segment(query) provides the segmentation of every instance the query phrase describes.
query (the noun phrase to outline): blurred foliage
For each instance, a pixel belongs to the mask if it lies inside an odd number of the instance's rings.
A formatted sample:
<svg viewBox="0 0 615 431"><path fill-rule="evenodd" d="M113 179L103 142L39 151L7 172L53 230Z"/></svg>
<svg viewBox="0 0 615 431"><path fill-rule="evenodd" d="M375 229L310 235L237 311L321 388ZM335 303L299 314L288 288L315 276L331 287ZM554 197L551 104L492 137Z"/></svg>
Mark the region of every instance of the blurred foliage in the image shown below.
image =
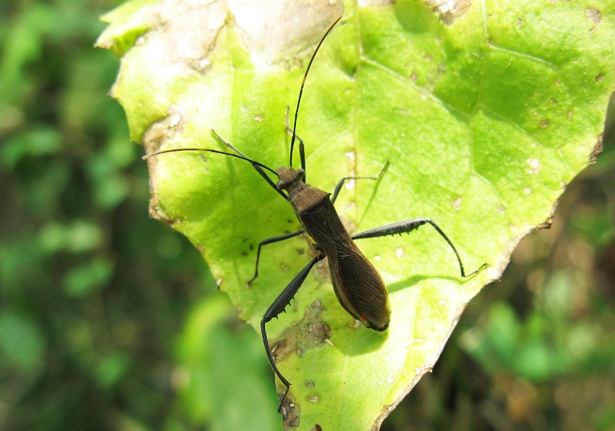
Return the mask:
<svg viewBox="0 0 615 431"><path fill-rule="evenodd" d="M0 430L108 430L275 429L278 425L271 374L256 332L237 321L225 297L220 295L198 252L178 234L147 217L147 171L138 146L127 146L128 134L125 117L119 105L105 95L115 78L118 61L110 52L91 48L103 28L97 17L119 3L110 1L60 0L43 2L9 0L0 3L0 329ZM501 282L487 288L470 304L432 375L426 375L382 428L394 430L614 430L615 422L615 361L612 351L615 322L615 240L615 147L611 128L605 139L605 153L569 187L559 206L552 229L535 232L522 242ZM253 411L239 413L233 405L217 405L216 393L229 390L253 400Z"/></svg>
<svg viewBox="0 0 615 431"><path fill-rule="evenodd" d="M104 26L97 17L118 2L74 1L46 2L10 1L0 5L0 198L0 430L160 429L166 423L169 429L178 429L189 420L175 397L173 373L178 368L173 354L191 304L216 287L195 249L182 238L147 216L148 193L146 165L138 158L139 147L126 145L128 134L124 112L107 94L117 72L118 60L110 53L92 46Z"/></svg>

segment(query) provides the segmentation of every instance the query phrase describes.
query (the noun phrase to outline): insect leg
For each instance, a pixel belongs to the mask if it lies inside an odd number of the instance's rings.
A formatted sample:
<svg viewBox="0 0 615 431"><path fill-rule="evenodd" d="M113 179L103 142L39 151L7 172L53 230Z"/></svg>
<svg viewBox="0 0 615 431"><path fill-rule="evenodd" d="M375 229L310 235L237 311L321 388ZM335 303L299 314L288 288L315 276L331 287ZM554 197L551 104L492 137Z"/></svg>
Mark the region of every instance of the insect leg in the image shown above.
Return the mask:
<svg viewBox="0 0 615 431"><path fill-rule="evenodd" d="M484 264L479 268L471 273L466 275L464 269L461 259L457 250L452 242L436 223L429 219L425 218L416 218L389 224L362 232L351 236L353 240L368 238L373 238L387 236L391 236L396 234L409 233L417 229L424 224L430 224L441 236L448 244L454 252L459 264L460 272L463 278L471 277L484 268L487 264Z"/></svg>
<svg viewBox="0 0 615 431"><path fill-rule="evenodd" d="M281 400L278 412L284 403L291 384L281 373L277 367L268 341L265 325L273 318L283 312L305 280L308 274L314 265L325 257L323 253L311 260L292 280L270 306L263 316L260 324L262 337L268 359L275 373L286 387L286 390Z"/></svg>
<svg viewBox="0 0 615 431"><path fill-rule="evenodd" d="M276 192L286 199L288 198L282 191L278 189L276 185L266 173L258 164L252 163L252 165L255 169L267 182ZM230 143L226 141L221 137L212 129L211 131L218 140L223 143L229 148L234 151L245 159L251 160Z"/></svg>
<svg viewBox="0 0 615 431"><path fill-rule="evenodd" d="M386 170L390 162L387 161L377 176L373 177L345 177L340 180L336 186L333 194L332 195L331 202L334 204L338 196L344 183L349 180L364 179L369 179L378 181L382 176Z"/></svg>
<svg viewBox="0 0 615 431"><path fill-rule="evenodd" d="M286 116L286 132L290 135L295 137L299 142L299 147L301 167L306 173L305 152L305 148L303 140L296 134L289 124L289 111L290 107L287 105ZM303 181L307 182L305 173Z"/></svg>
<svg viewBox="0 0 615 431"><path fill-rule="evenodd" d="M248 285L252 283L258 276L258 270L261 251L262 246L285 240L299 235L305 232L303 229L299 231L279 236L268 238L260 242L258 247L257 254L254 277L247 281Z"/></svg>

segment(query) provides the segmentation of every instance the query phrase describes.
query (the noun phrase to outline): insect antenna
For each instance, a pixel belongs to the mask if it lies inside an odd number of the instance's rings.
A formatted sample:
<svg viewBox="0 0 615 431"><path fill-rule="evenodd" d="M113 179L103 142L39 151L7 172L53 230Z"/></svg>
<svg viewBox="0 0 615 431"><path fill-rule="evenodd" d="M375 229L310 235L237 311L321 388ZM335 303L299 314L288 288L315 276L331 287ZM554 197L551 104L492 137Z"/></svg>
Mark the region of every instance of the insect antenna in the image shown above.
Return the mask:
<svg viewBox="0 0 615 431"><path fill-rule="evenodd" d="M176 152L208 152L225 155L237 158L243 160L247 161L253 165L258 166L267 170L272 173L278 178L278 174L276 171L261 163L249 158L242 154L236 154L212 149L196 148L173 148L155 152L142 157L143 160L157 156L161 154L171 153Z"/></svg>
<svg viewBox="0 0 615 431"><path fill-rule="evenodd" d="M306 80L310 69L316 55L319 49L328 35L334 27L341 19L341 15L329 28L320 41L311 57L304 75L300 89L298 100L295 112L292 132L292 136L290 148L290 166L292 169L293 150L296 137L296 129L299 109L303 91ZM301 167L305 170L305 165ZM302 164L304 164L304 160L302 160Z"/></svg>

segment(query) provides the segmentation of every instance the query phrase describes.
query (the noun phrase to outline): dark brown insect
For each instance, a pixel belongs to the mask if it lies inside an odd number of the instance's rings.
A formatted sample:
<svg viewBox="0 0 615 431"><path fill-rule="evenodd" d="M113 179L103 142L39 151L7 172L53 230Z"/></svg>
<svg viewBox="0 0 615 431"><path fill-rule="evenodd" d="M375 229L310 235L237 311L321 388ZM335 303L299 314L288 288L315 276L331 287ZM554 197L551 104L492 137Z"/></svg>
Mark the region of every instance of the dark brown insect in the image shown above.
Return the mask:
<svg viewBox="0 0 615 431"><path fill-rule="evenodd" d="M248 283L257 278L262 246L282 241L306 233L314 240L313 246L319 253L298 273L273 302L264 314L260 324L262 338L269 361L275 373L287 388L281 399L280 409L284 403L291 384L278 369L272 354L266 331L266 323L283 312L295 295L316 263L327 257L331 279L337 298L345 310L369 328L384 332L389 326L391 311L386 288L378 272L357 247L353 240L387 236L410 232L425 224L430 224L444 239L454 251L462 277L469 277L481 269L466 276L459 254L445 233L431 219L417 218L389 224L353 235L346 231L335 209L334 204L343 185L347 180L362 179L378 180L387 168L388 162L376 177L348 177L340 179L332 195L306 183L306 169L304 143L296 134L296 125L302 93L309 70L320 47L329 33L341 18L338 18L327 31L317 46L310 60L302 81L292 129L286 124L287 131L292 133L290 153L290 167L279 167L276 171L248 157L213 131L215 137L233 151L232 153L212 149L194 148L179 148L159 151L143 158L153 157L165 153L185 151L201 151L222 154L248 161L276 192L290 202L302 228L298 231L266 239L259 243L254 276ZM291 166L295 139L299 141L301 168L295 169ZM274 182L266 171L275 175L278 181Z"/></svg>

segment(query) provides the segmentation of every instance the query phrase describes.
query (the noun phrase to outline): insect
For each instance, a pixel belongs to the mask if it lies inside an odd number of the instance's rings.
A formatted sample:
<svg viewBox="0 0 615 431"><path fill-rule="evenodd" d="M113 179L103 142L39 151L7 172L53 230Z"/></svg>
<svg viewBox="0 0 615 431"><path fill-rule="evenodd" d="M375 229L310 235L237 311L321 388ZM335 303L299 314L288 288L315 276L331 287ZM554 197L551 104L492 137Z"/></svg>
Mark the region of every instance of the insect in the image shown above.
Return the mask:
<svg viewBox="0 0 615 431"><path fill-rule="evenodd" d="M188 151L212 152L248 161L275 191L290 203L301 225L301 230L261 241L258 246L254 276L248 283L257 279L262 247L304 234L313 240L313 247L318 253L290 282L272 303L264 314L260 323L261 334L268 359L275 373L286 388L280 403L281 410L291 385L277 367L267 338L266 324L284 311L304 282L312 268L320 261L327 258L334 291L342 307L351 315L367 327L377 331L385 331L389 326L391 311L387 291L381 276L355 244L354 240L387 236L410 232L426 224L430 224L452 249L458 262L461 277L470 277L482 269L485 265L470 274L466 274L460 256L452 242L436 223L426 218L416 218L389 224L352 235L347 232L335 209L334 204L345 182L356 179L380 179L388 165L388 161L377 177L345 177L340 180L332 194L321 190L306 183L305 145L296 133L298 115L302 94L309 71L319 49L328 35L339 21L341 16L329 28L318 44L308 64L300 89L292 130L288 124L288 114L286 128L288 133L292 132L289 167L282 166L275 170L247 156L212 130L213 136L233 152L202 148L178 148L159 151L145 156L147 158L173 152ZM296 139L298 143L301 168L293 169L293 153ZM275 183L270 174L278 179Z"/></svg>

